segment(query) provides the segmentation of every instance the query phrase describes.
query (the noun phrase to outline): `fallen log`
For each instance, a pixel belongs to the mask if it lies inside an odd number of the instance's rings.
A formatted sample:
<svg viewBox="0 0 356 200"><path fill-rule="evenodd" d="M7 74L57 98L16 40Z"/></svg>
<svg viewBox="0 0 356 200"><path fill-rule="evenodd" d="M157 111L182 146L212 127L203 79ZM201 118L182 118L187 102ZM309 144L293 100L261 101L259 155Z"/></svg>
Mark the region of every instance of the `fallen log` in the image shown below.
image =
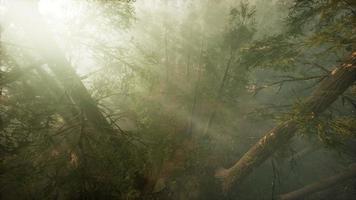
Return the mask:
<svg viewBox="0 0 356 200"><path fill-rule="evenodd" d="M223 168L218 170L214 176L222 180L223 191L228 192L231 188L232 185L239 185L254 169L260 165L267 159L281 146L291 139L298 128L298 119L308 117L313 118L324 111L327 108L350 86L356 81L356 52L353 52L349 58L343 64L339 66L320 82L319 86L315 89L311 96L303 103L299 113L289 120L278 125L270 131L264 136L242 156L242 158L235 163L231 168L225 169Z"/></svg>
<svg viewBox="0 0 356 200"><path fill-rule="evenodd" d="M280 195L277 199L280 200L291 200L302 199L308 195L319 191L324 190L330 187L345 181L351 178L356 177L356 164L352 164L349 169L345 172L326 178L318 182L316 182L289 193L284 194Z"/></svg>

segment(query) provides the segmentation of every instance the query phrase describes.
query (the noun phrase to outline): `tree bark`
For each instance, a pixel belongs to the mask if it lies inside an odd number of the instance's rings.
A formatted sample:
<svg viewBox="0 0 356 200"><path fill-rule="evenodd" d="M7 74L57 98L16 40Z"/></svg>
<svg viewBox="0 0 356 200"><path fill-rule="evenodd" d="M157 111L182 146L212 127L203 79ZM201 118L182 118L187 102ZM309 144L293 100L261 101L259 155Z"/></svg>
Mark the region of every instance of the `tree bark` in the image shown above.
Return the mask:
<svg viewBox="0 0 356 200"><path fill-rule="evenodd" d="M356 52L353 52L351 56L343 64L339 66L324 79L314 91L310 97L306 99L300 112L293 118L278 125L270 131L264 136L242 156L242 158L238 161L229 169L221 169L216 172L215 176L222 179L223 183L223 191L228 192L233 184L238 186L254 169L260 165L276 151L278 147L290 140L298 128L298 117L308 117L313 118L322 112L336 100L340 94L341 94L356 81Z"/></svg>
<svg viewBox="0 0 356 200"><path fill-rule="evenodd" d="M278 200L292 200L301 199L311 194L328 188L332 186L347 180L356 176L356 164L350 165L350 169L345 172L326 178L318 182L314 183L311 184L289 193L283 194L278 197Z"/></svg>

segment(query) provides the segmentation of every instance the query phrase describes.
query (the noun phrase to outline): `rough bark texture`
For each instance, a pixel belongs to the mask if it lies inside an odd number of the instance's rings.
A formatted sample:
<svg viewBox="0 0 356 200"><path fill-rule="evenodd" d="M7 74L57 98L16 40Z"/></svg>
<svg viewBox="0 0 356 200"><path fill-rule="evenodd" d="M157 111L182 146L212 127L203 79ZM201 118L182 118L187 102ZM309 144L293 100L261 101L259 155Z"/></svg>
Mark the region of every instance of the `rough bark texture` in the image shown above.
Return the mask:
<svg viewBox="0 0 356 200"><path fill-rule="evenodd" d="M326 178L318 182L311 184L299 189L289 193L283 194L278 197L278 200L291 200L302 199L308 195L328 188L332 186L347 180L356 176L356 164L352 164L354 165L351 165L350 169L345 172Z"/></svg>
<svg viewBox="0 0 356 200"><path fill-rule="evenodd" d="M279 146L285 143L292 138L298 127L297 119L292 119L280 124L271 130L264 136L253 146L243 156L238 162L228 169L221 169L216 172L216 177L222 179L223 183L223 191L226 192L230 189L233 184L236 185L240 184L253 170L261 164L277 150ZM354 83L356 79L356 52L353 52L351 56L343 64L339 66L327 77L322 81L309 98L306 99L300 112L297 117L309 116L314 117L321 113L337 99L339 95L343 93L346 89Z"/></svg>

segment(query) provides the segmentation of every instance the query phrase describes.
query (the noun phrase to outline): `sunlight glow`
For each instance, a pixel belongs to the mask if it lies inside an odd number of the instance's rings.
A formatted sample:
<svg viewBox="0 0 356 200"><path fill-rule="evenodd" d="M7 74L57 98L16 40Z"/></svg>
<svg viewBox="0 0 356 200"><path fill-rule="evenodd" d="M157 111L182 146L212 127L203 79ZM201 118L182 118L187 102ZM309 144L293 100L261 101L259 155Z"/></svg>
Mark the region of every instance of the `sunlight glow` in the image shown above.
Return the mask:
<svg viewBox="0 0 356 200"><path fill-rule="evenodd" d="M81 8L76 6L72 0L40 0L38 4L40 13L45 16L48 17L57 21L60 20L65 20L76 17L79 17L83 11Z"/></svg>
<svg viewBox="0 0 356 200"><path fill-rule="evenodd" d="M87 26L87 23L83 24L82 22L85 18L86 12L89 12L87 7L85 7L85 2L69 0L41 0L38 4L39 11L44 17L50 26L53 32L57 34L57 36L60 41L58 45L62 47L60 48L66 49L66 52L70 52L68 56L69 56L72 63L76 69L78 74L83 75L87 74L94 70L96 70L95 65L93 60L88 53L88 49L79 47L82 39L83 41L83 32L85 35L84 29L81 29L81 26ZM91 27L95 27L94 21L90 20Z"/></svg>
<svg viewBox="0 0 356 200"><path fill-rule="evenodd" d="M108 45L116 47L125 43L123 36L118 29L107 24L107 20L103 14L105 11L102 6L98 3L81 0L41 0L37 1L19 0L0 0L0 24L7 28L7 32L2 34L2 40L14 46L26 46L32 49L38 48L38 46L33 46L30 42L34 39L28 38L35 36L39 38L50 36L53 37L59 47L76 70L79 75L85 75L98 70L99 63L102 58L98 58L97 49L98 45ZM26 34L21 30L21 26L17 26L14 20L31 26L31 34ZM37 24L35 18L37 17L33 10L37 10L48 26L43 28L43 24ZM49 45L41 41L36 41L44 47ZM12 10L18 10L13 13Z"/></svg>

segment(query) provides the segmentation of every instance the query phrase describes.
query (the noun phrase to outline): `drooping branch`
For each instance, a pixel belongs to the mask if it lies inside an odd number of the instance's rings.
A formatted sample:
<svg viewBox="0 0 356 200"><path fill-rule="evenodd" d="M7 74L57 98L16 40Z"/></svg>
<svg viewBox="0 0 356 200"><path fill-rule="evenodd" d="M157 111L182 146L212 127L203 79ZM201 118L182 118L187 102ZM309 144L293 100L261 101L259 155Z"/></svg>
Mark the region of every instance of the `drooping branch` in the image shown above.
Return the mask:
<svg viewBox="0 0 356 200"><path fill-rule="evenodd" d="M230 190L232 185L239 185L254 169L260 165L267 159L281 146L291 139L298 128L297 118L309 116L313 118L324 111L326 109L350 86L356 81L356 52L353 52L349 59L346 60L344 64L341 65L324 79L314 91L310 97L306 99L300 112L296 114L295 118L292 118L278 125L270 131L264 136L242 156L242 158L238 161L230 169L221 169L216 172L216 177L221 178L223 182L223 190L226 192Z"/></svg>
<svg viewBox="0 0 356 200"><path fill-rule="evenodd" d="M350 169L346 170L348 171L320 180L322 181L316 182L289 193L283 194L278 197L278 200L291 200L302 199L307 196L314 193L319 191L324 190L334 185L338 184L356 176L356 164L354 164L350 166Z"/></svg>

